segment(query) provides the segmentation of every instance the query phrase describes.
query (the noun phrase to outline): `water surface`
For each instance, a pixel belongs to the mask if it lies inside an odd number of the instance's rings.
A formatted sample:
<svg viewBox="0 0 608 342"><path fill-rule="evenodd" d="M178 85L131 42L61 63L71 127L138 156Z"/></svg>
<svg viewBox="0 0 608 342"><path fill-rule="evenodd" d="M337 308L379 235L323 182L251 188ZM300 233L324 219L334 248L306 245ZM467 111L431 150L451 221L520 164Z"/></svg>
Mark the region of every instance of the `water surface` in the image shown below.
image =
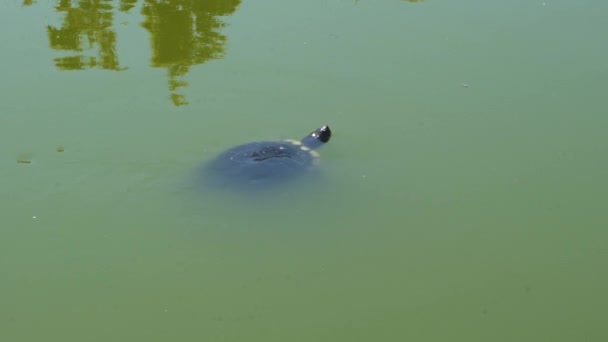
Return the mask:
<svg viewBox="0 0 608 342"><path fill-rule="evenodd" d="M0 5L1 78L0 129L1 206L0 243L0 340L5 341L340 341L606 341L603 309L608 303L606 209L607 175L605 100L607 46L602 41L608 4L590 1L355 1L317 0L289 4L279 1L9 1ZM225 149L247 141L301 137L324 123L333 127L332 141L320 151L322 177L314 182L295 182L269 196L249 198L201 190L191 178L200 165Z"/></svg>

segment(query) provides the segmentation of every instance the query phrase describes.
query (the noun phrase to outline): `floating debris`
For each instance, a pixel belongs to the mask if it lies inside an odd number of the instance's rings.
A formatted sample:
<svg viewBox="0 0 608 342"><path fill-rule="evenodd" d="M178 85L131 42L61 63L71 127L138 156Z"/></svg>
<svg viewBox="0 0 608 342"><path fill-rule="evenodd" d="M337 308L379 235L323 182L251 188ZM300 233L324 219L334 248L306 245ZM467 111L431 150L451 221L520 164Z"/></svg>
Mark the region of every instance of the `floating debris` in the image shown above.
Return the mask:
<svg viewBox="0 0 608 342"><path fill-rule="evenodd" d="M29 152L23 152L25 153L20 153L20 154L16 156L16 162L19 164L29 164L33 163L33 153Z"/></svg>

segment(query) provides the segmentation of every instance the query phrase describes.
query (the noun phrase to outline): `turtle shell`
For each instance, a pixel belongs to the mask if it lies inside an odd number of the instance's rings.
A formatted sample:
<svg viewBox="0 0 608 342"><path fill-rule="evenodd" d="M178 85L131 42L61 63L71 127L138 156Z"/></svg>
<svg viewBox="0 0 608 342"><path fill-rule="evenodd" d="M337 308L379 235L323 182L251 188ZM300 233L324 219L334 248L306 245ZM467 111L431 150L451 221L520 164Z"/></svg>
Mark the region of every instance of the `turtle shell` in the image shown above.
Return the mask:
<svg viewBox="0 0 608 342"><path fill-rule="evenodd" d="M207 165L205 172L215 185L225 186L254 187L263 187L287 181L299 177L311 168L315 163L317 156L315 152L303 146L298 141L262 141L244 144L232 148L220 154Z"/></svg>

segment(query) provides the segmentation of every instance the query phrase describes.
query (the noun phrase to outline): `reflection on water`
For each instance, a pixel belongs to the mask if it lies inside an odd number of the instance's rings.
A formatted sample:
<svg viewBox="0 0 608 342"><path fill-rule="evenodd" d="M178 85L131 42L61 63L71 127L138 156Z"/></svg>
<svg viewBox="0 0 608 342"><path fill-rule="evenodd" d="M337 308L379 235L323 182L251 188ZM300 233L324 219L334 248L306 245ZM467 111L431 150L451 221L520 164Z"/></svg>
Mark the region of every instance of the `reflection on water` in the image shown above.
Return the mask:
<svg viewBox="0 0 608 342"><path fill-rule="evenodd" d="M122 12L127 12L131 9L137 4L138 0L120 0L119 10Z"/></svg>
<svg viewBox="0 0 608 342"><path fill-rule="evenodd" d="M98 68L110 70L121 70L116 51L116 33L111 29L113 24L112 0L81 0L74 4L69 0L59 0L55 8L57 12L64 13L63 24L58 28L48 25L47 29L50 48L58 50L74 51L76 55L54 58L55 66L61 70L81 70L91 68ZM86 56L82 54L84 42L90 48L96 47L97 52L96 56Z"/></svg>
<svg viewBox="0 0 608 342"><path fill-rule="evenodd" d="M152 54L150 65L156 68L166 68L168 72L168 86L172 102L177 106L188 104L183 95L177 90L188 84L183 79L192 65L202 64L209 60L223 57L226 37L219 32L226 24L216 17L233 14L241 0L163 0L119 0L118 10L128 14L135 6L141 5L141 12L145 18L142 25L150 34ZM53 50L72 51L71 55L55 58L54 63L59 70L82 70L94 68L120 71L128 68L121 67L116 49L117 34L113 28L116 0L57 0L55 10L62 15L63 21L60 27L47 26L49 45ZM35 0L23 0L23 6L31 6ZM84 50L94 50L94 53L86 55Z"/></svg>
<svg viewBox="0 0 608 342"><path fill-rule="evenodd" d="M173 103L177 106L187 104L183 95L178 93L176 89L188 85L182 78L188 71L191 65L201 64L211 59L222 58L226 37L219 32L225 24L215 17L224 16L233 13L241 0L223 0L201 1L197 0L165 1L145 0L143 6L142 13L146 18L142 26L150 32L153 54L151 63L152 67L162 67L168 69L169 87Z"/></svg>

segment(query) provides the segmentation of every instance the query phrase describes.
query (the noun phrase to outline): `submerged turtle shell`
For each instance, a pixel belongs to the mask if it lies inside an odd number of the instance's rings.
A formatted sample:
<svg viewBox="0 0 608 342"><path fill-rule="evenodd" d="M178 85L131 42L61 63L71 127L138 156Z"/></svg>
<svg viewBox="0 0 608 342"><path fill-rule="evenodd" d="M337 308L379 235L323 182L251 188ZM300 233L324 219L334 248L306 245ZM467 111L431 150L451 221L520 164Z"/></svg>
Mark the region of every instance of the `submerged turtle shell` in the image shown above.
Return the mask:
<svg viewBox="0 0 608 342"><path fill-rule="evenodd" d="M225 186L252 187L263 187L296 178L310 169L315 163L317 156L315 152L303 146L298 141L262 141L244 144L232 148L219 155L207 165L206 174L215 185Z"/></svg>

